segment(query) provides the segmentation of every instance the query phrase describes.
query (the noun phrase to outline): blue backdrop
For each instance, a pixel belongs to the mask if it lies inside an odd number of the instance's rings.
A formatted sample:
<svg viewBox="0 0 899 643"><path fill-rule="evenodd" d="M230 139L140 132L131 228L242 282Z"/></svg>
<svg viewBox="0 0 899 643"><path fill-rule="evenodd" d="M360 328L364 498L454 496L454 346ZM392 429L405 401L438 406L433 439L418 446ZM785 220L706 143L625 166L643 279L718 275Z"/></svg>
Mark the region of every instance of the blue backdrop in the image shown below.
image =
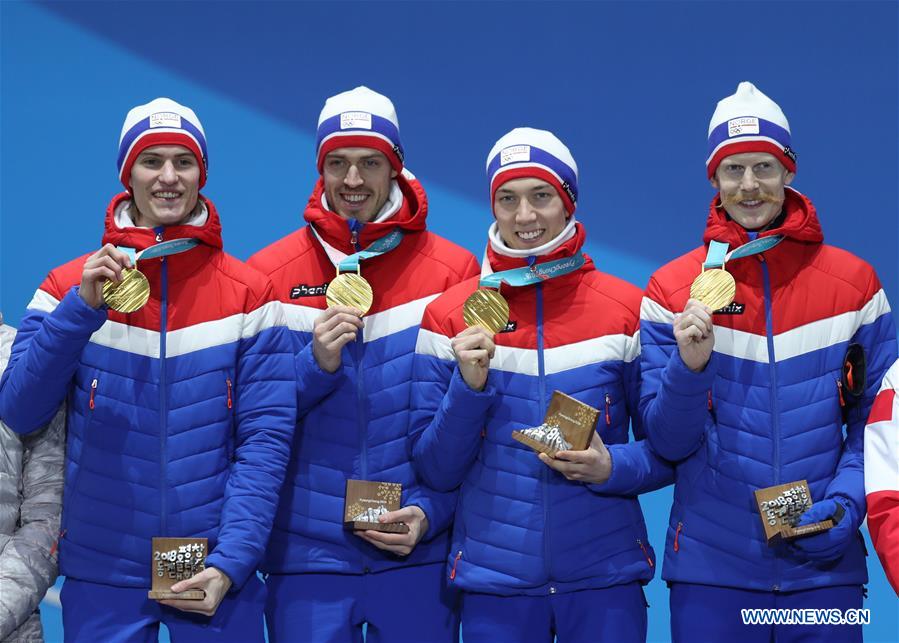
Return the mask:
<svg viewBox="0 0 899 643"><path fill-rule="evenodd" d="M811 197L818 208L827 241L867 258L876 268L892 302L899 301L897 163L897 2L492 2L488 3L334 2L5 2L0 2L0 308L15 326L37 285L52 267L99 246L105 205L118 188L115 166L118 133L128 108L164 95L195 108L205 127L210 149L210 179L205 191L222 213L226 249L241 259L296 228L315 177L313 137L318 112L327 96L363 83L391 97L397 106L408 165L430 193L430 227L481 255L491 217L483 168L486 154L499 135L521 124L550 129L569 145L580 167L581 199L577 213L589 231L588 251L600 268L643 286L653 269L698 244L712 191L704 175L707 123L718 99L733 92L740 80L750 80L780 104L790 120L799 168L794 186ZM875 557L869 559L872 624L866 628L867 641L899 639L897 602ZM661 552L671 490L664 490L642 498L653 543ZM658 578L649 585L650 640L667 640L667 589ZM51 640L59 636L58 614L50 609Z"/></svg>

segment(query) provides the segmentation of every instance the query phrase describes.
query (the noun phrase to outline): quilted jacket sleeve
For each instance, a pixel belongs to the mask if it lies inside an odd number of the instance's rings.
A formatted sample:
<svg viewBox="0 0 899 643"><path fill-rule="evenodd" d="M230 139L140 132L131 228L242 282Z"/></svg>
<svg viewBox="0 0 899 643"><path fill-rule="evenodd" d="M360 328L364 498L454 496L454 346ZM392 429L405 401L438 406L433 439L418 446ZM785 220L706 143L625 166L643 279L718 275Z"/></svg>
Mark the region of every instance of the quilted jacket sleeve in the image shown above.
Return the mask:
<svg viewBox="0 0 899 643"><path fill-rule="evenodd" d="M425 514L428 520L428 530L422 540L426 541L431 540L449 528L453 520L457 498L456 490L444 492L438 491L424 485L419 485L404 499L404 506L418 506Z"/></svg>
<svg viewBox="0 0 899 643"><path fill-rule="evenodd" d="M623 365L623 375L628 413L631 419L631 430L635 440L624 444L613 444L608 447L612 462L612 471L608 481L599 485L589 485L592 490L605 494L624 495L636 495L649 492L674 483L674 469L672 464L655 453L646 438L639 412L640 378L640 367L639 354ZM639 339L634 337L635 353L639 353Z"/></svg>
<svg viewBox="0 0 899 643"><path fill-rule="evenodd" d="M488 380L484 391L474 392L464 381L458 371L451 346L450 331L442 328L431 311L438 298L426 309L419 334L413 366L412 408L409 434L410 448L417 475L435 490L448 491L460 485L481 447L480 433L485 426L485 419L497 393Z"/></svg>
<svg viewBox="0 0 899 643"><path fill-rule="evenodd" d="M849 411L842 453L834 477L827 488L826 498L840 498L847 507L855 529L859 528L866 512L864 458L864 444L865 424L884 376L897 357L896 329L885 295L872 271L866 302L860 312L861 324L850 342L859 344L864 348L867 364L866 389L861 400Z"/></svg>
<svg viewBox="0 0 899 643"><path fill-rule="evenodd" d="M314 357L311 340L303 345L297 334L293 333L295 340L299 344L294 347L296 351L297 413L299 419L303 417L333 391L338 388L345 377L343 368L338 368L333 374L321 369Z"/></svg>
<svg viewBox="0 0 899 643"><path fill-rule="evenodd" d="M285 325L281 305L274 301L270 286L259 304L247 315L239 350L235 393L236 439L235 457L227 484L217 545L207 558L208 565L219 569L228 575L236 589L241 587L256 568L268 540L283 481L296 419L296 390L293 342Z"/></svg>
<svg viewBox="0 0 899 643"><path fill-rule="evenodd" d="M107 318L105 310L96 310L87 305L77 292L77 287L71 288L60 301L53 296L54 288L51 275L34 297L23 320L12 349L9 365L0 381L0 415L11 429L20 434L30 433L45 425L51 420L63 401L83 350L93 333L101 327Z"/></svg>
<svg viewBox="0 0 899 643"><path fill-rule="evenodd" d="M653 277L648 285L641 309L641 354L642 376L640 407L640 417L649 442L655 452L667 460L674 461L686 458L700 446L704 435L707 416L707 392L711 389L717 370L717 358L715 352L701 373L693 373L683 362L678 351L672 328L674 316L661 288Z"/></svg>
<svg viewBox="0 0 899 643"><path fill-rule="evenodd" d="M865 431L864 449L865 469L865 487L868 510L868 525L873 543L891 585L899 596L899 394L899 360L891 368L884 380L880 391L874 401Z"/></svg>

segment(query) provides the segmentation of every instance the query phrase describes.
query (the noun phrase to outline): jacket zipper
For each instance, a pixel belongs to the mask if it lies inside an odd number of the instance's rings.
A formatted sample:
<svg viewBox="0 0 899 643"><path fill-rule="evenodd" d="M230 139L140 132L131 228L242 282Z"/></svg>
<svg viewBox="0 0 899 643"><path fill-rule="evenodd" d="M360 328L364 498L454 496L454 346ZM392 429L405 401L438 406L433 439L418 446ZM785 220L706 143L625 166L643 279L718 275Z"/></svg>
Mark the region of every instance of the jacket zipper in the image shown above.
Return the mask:
<svg viewBox="0 0 899 643"><path fill-rule="evenodd" d="M780 484L780 436L779 415L777 399L777 378L776 357L774 349L773 332L773 306L769 272L768 267L763 255L758 255L762 268L765 304L766 332L770 378L769 387L772 418L774 457L774 485ZM779 590L779 576L780 568L779 559L774 557L774 583L772 588L775 592Z"/></svg>
<svg viewBox="0 0 899 643"><path fill-rule="evenodd" d="M361 480L367 480L367 423L365 417L365 397L364 374L362 366L364 351L364 330L359 330L354 345L354 349L356 377L357 407L357 413L360 444L360 476ZM353 248L357 253L359 249L358 238L362 224L355 220L351 219L347 222L350 230L350 241ZM362 562L363 568L367 569L367 556L362 552Z"/></svg>
<svg viewBox="0 0 899 643"><path fill-rule="evenodd" d="M360 436L360 475L363 480L367 479L367 429L364 417L364 408L365 390L363 378L362 363L364 336L363 332L359 330L355 343L354 350L356 365L357 412ZM356 220L349 220L348 225L350 229L350 238L351 244L355 250L359 252L358 237L358 228L362 226Z"/></svg>
<svg viewBox="0 0 899 643"><path fill-rule="evenodd" d="M364 226L365 224L354 219L350 219L346 222L350 231L350 242L357 253L360 249L358 241L359 234Z"/></svg>
<svg viewBox="0 0 899 643"><path fill-rule="evenodd" d="M89 396L89 410L90 410L82 439L82 459L84 456L85 448L91 428L93 412L95 408L95 394L98 387L98 378L92 378ZM66 533L69 519L71 502L63 507L60 524L61 530L58 538L61 539ZM77 483L81 474L81 467L80 464L72 478L70 488L68 492L71 496L73 500L77 494ZM58 546L58 540L54 547Z"/></svg>
<svg viewBox="0 0 899 643"><path fill-rule="evenodd" d="M358 426L360 434L360 475L362 480L367 480L367 423L365 419L365 397L364 374L362 367L362 361L364 346L363 330L359 330L357 338L355 342L356 371L357 405Z"/></svg>
<svg viewBox="0 0 899 643"><path fill-rule="evenodd" d="M838 390L839 404L841 408L845 408L846 405L845 400L843 393L843 388L841 380L836 380L836 385Z"/></svg>
<svg viewBox="0 0 899 643"><path fill-rule="evenodd" d="M760 254L760 259L763 275L766 321L766 336L768 352L769 370L770 379L769 390L772 418L772 426L774 430L774 486L780 483L780 433L777 394L777 377L776 360L773 337L773 318L770 279L767 264Z"/></svg>
<svg viewBox="0 0 899 643"><path fill-rule="evenodd" d="M236 441L235 422L233 407L234 407L234 383L229 373L225 371L227 395L226 404L229 413L228 417L229 421L229 431L227 439L227 461L230 466L234 461L234 454Z"/></svg>
<svg viewBox="0 0 899 643"><path fill-rule="evenodd" d="M357 337L355 341L356 371L357 405L358 427L360 435L360 476L362 480L368 480L367 465L367 423L365 415L365 396L364 373L362 366L364 351L364 330L360 329L357 333ZM364 571L368 569L368 557L364 551L361 554L361 562Z"/></svg>
<svg viewBox="0 0 899 643"><path fill-rule="evenodd" d="M462 556L462 550L459 550L456 555L454 561L452 569L450 575L450 580L454 580L456 576L456 571L458 563Z"/></svg>
<svg viewBox="0 0 899 643"><path fill-rule="evenodd" d="M605 395L605 422L607 426L611 426L611 418L610 414L611 400L610 396L607 392Z"/></svg>
<svg viewBox="0 0 899 643"><path fill-rule="evenodd" d="M160 455L160 535L164 537L167 533L167 508L166 495L168 486L167 481L167 432L166 363L167 315L167 262L164 255L161 259L160 325ZM163 238L162 228L157 228L156 242L161 242Z"/></svg>
<svg viewBox="0 0 899 643"><path fill-rule="evenodd" d="M57 551L59 547L61 541L64 537L67 531L64 527L59 533L57 538L54 542L48 554L52 557Z"/></svg>
<svg viewBox="0 0 899 643"><path fill-rule="evenodd" d="M847 383L851 391L855 390L856 388L854 383L853 366L851 361L847 360L844 364L844 368L846 373L846 377Z"/></svg>
<svg viewBox="0 0 899 643"><path fill-rule="evenodd" d="M637 539L636 541L643 553L646 558L648 565L652 568L655 566L648 553L648 552L641 539Z"/></svg>
<svg viewBox="0 0 899 643"><path fill-rule="evenodd" d="M678 521L675 537L673 544L673 548L675 552L679 552L679 536L683 527L683 523Z"/></svg>
<svg viewBox="0 0 899 643"><path fill-rule="evenodd" d="M712 391L710 388L707 393L708 397L708 401L707 404L709 412L713 422L717 425L717 416L714 405Z"/></svg>
<svg viewBox="0 0 899 643"><path fill-rule="evenodd" d="M543 284L539 282L536 286L537 341L538 377L538 394L541 422L546 412L546 394L544 348L543 307ZM543 486L544 549L545 567L547 581L551 579L549 511L550 506L549 491L550 468L544 465L541 470Z"/></svg>

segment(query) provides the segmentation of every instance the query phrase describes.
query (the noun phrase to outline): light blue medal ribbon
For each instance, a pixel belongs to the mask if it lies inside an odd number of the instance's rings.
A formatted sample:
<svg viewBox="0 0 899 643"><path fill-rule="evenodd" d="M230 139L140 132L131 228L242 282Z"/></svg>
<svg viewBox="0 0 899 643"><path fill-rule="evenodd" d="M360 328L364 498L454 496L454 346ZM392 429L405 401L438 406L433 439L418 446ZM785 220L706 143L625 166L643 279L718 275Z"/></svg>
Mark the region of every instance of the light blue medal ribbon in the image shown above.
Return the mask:
<svg viewBox="0 0 899 643"><path fill-rule="evenodd" d="M706 270L723 267L729 261L759 254L774 248L785 239L785 235L772 235L765 237L759 237L733 250L728 253L729 244L717 241L711 241L703 267Z"/></svg>
<svg viewBox="0 0 899 643"><path fill-rule="evenodd" d="M360 262L363 260L386 254L399 246L403 238L404 234L400 228L395 228L393 231L370 244L367 248L363 250L348 256L339 262L337 269L338 274L344 272L360 272Z"/></svg>
<svg viewBox="0 0 899 643"><path fill-rule="evenodd" d="M156 244L136 253L134 248L123 246L117 248L128 256L133 267L123 270L121 282L107 281L103 287L103 300L109 308L124 313L130 313L140 309L145 305L149 297L150 286L148 280L137 268L137 264L140 259L147 259L166 256L181 253L189 250L200 243L196 238L182 238Z"/></svg>
<svg viewBox="0 0 899 643"><path fill-rule="evenodd" d="M526 286L539 283L574 272L583 266L586 262L584 255L579 253L573 256L544 263L498 272L482 277L479 281L479 289L469 296L463 306L463 319L468 327L480 326L493 333L500 332L509 322L509 304L499 292L500 287L503 283L515 287Z"/></svg>
<svg viewBox="0 0 899 643"><path fill-rule="evenodd" d="M132 268L136 266L136 252L134 248L127 247L123 246L117 246L117 249L123 252L129 257Z"/></svg>
<svg viewBox="0 0 899 643"><path fill-rule="evenodd" d="M706 259L702 266L703 270L707 270L719 268L723 268L726 260L726 255L730 244L712 240L710 243L708 250Z"/></svg>
<svg viewBox="0 0 899 643"><path fill-rule="evenodd" d="M330 282L325 294L326 300L329 307L338 306L347 306L360 310L363 316L372 307L374 294L371 285L361 276L360 262L364 260L385 254L398 247L403 239L404 233L400 228L395 228L393 231L370 244L367 248L346 257L337 264L335 279Z"/></svg>
<svg viewBox="0 0 899 643"><path fill-rule="evenodd" d="M123 246L119 246L116 248L127 255L131 261L132 267L136 267L137 262L142 259L149 259L181 253L191 249L199 244L199 240L192 238L181 238L160 243L149 247L137 253L134 248Z"/></svg>
<svg viewBox="0 0 899 643"><path fill-rule="evenodd" d="M735 249L727 254L725 261L747 257L764 252L773 248L779 244L785 239L785 235L772 235L770 236L757 238Z"/></svg>
<svg viewBox="0 0 899 643"><path fill-rule="evenodd" d="M785 235L773 235L765 237L756 238L728 253L729 244L713 240L709 245L706 258L702 265L702 271L691 286L690 297L699 301L706 305L714 311L720 310L730 305L733 300L736 289L736 284L732 276L725 269L725 264L731 260L743 258L762 253L775 247L784 240Z"/></svg>
<svg viewBox="0 0 899 643"><path fill-rule="evenodd" d="M119 249L128 254L131 259L133 264L142 259L149 259L177 254L185 252L195 247L200 243L198 239L192 238L181 238L159 243L143 250L136 254L132 248L120 247Z"/></svg>
<svg viewBox="0 0 899 643"><path fill-rule="evenodd" d="M585 264L584 254L580 253L573 256L527 267L518 268L490 274L480 279L479 286L483 288L499 289L502 283L515 287L526 286L546 281L550 279L563 276L579 269Z"/></svg>

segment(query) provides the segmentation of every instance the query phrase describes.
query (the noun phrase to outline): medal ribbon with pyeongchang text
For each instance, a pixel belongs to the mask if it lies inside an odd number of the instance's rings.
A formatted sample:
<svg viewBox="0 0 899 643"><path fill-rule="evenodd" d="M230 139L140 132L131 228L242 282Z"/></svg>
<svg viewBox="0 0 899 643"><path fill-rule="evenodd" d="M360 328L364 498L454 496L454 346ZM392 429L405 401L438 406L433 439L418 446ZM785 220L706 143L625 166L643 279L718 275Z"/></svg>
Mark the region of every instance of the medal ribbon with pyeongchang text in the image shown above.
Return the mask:
<svg viewBox="0 0 899 643"><path fill-rule="evenodd" d="M708 250L706 259L702 266L703 270L692 283L690 291L690 297L699 301L714 311L720 310L733 302L736 291L736 284L734 278L725 268L725 264L729 261L759 254L773 248L784 240L784 235L774 235L755 239L729 252L728 251L729 244L711 240Z"/></svg>
<svg viewBox="0 0 899 643"><path fill-rule="evenodd" d="M104 302L108 307L122 313L129 313L137 311L145 305L149 298L150 286L146 276L137 269L137 263L142 259L149 259L177 254L187 251L198 245L200 240L192 238L183 238L163 242L149 247L139 252L135 252L133 248L121 246L117 248L128 255L131 261L132 267L123 269L122 274L122 280L118 282L108 281L103 285L102 293Z"/></svg>
<svg viewBox="0 0 899 643"><path fill-rule="evenodd" d="M513 287L528 286L566 275L580 269L586 262L583 253L552 261L490 274L480 278L479 289L469 296L463 305L463 319L468 327L480 326L493 333L497 333L507 325L509 320L509 304L499 292L500 285L504 283Z"/></svg>
<svg viewBox="0 0 899 643"><path fill-rule="evenodd" d="M361 276L360 261L385 254L393 250L400 245L404 235L399 227L388 234L372 243L365 249L342 259L336 266L337 273L335 278L328 286L326 293L326 300L329 307L338 305L351 307L359 309L364 316L373 304L373 291L368 281Z"/></svg>

